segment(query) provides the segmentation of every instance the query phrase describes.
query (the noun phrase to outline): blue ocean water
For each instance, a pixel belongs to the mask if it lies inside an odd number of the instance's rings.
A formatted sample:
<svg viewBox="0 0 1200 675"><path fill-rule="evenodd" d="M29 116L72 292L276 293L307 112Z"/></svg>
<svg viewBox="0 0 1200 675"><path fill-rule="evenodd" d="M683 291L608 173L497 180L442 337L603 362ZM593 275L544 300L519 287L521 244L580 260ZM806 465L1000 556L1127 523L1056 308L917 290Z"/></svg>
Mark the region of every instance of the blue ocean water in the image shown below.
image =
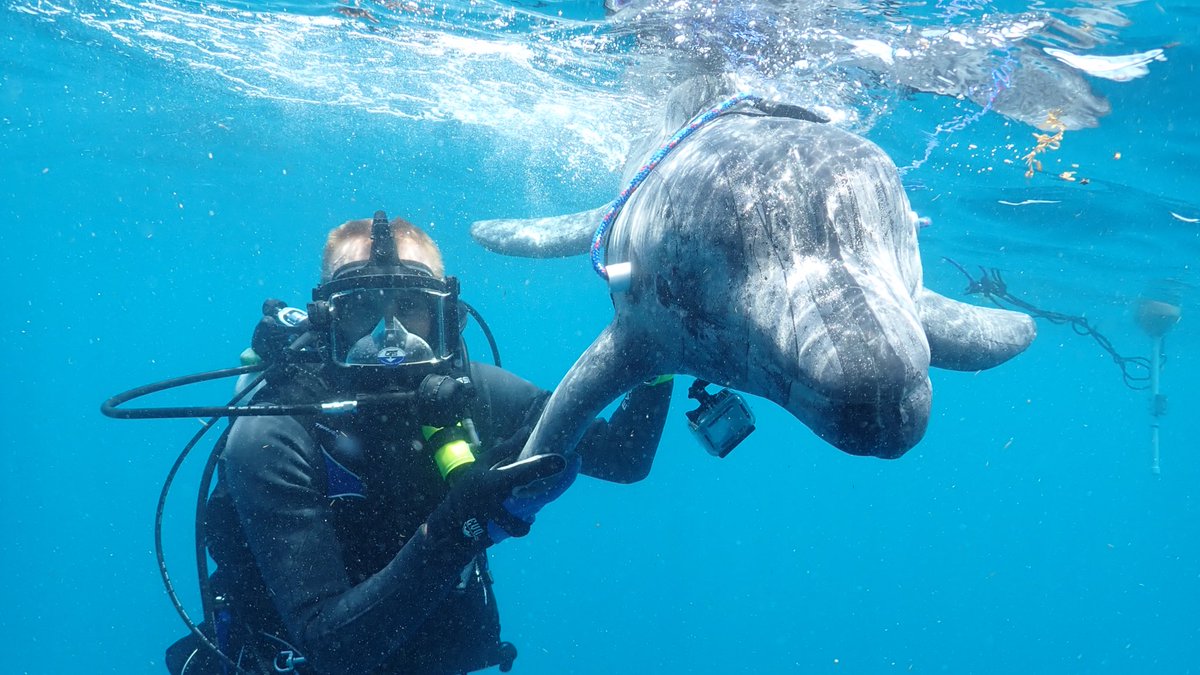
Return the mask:
<svg viewBox="0 0 1200 675"><path fill-rule="evenodd" d="M1187 2L785 4L740 6L717 31L705 22L715 4L671 3L672 11L699 12L692 32L666 33L680 54L638 40L596 1L524 4L6 0L0 5L0 217L4 222L3 268L13 271L3 333L6 484L0 494L7 544L0 548L0 641L7 673L162 673L162 651L183 632L158 579L150 527L162 478L197 421L118 422L98 415L102 399L143 382L235 364L266 296L303 303L315 281L321 240L329 227L382 208L427 227L500 340L507 367L549 389L610 319L611 305L584 257L545 261L503 258L472 243L466 228L480 218L552 215L596 206L615 196L623 154L655 110L673 65L699 54L818 106L888 150L905 171L914 207L934 222L920 234L927 286L962 300L965 279L941 257L1003 269L1011 292L1042 308L1087 317L1123 355L1149 355L1150 340L1133 321L1139 298L1149 295L1179 305L1183 318L1166 339L1161 475L1150 473L1150 394L1126 388L1111 357L1089 338L1045 321L1031 350L996 370L973 374L934 371L934 416L925 440L901 459L887 462L842 455L770 402L754 400L759 430L726 460L710 458L688 435L682 386L651 478L631 487L584 481L540 516L532 536L497 547L493 559L506 637L520 647L519 672L858 673L1192 673L1200 671L1200 458L1195 319L1200 238L1197 4ZM1024 101L1083 101L1069 74L1112 105L1094 127L1066 129L1030 179L1023 159L1052 127L994 96L995 74L1046 46L1109 57L1166 49L1140 76L1114 81L1049 60L1050 85L1011 88ZM863 54L921 32L998 35L950 71L975 73L940 92L897 84L898 74ZM197 606L190 549L196 463L186 469L166 514L166 550L183 599ZM1052 37L1030 43L1019 27L1032 16L1056 16ZM169 400L214 403L230 391L223 385L182 392ZM831 41L858 40L853 57L821 59ZM929 134L986 110L951 134ZM470 333L477 357L486 344Z"/></svg>

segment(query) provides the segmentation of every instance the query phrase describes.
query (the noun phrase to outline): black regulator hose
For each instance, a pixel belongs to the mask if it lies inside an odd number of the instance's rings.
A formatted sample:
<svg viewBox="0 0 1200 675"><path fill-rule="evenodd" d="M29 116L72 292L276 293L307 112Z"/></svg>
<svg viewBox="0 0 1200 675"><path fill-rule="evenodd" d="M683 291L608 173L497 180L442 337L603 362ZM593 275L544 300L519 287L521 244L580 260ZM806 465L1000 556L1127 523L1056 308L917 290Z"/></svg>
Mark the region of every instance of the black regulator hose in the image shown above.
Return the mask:
<svg viewBox="0 0 1200 675"><path fill-rule="evenodd" d="M396 392L345 400L282 405L268 404L233 405L238 399L225 406L179 406L132 408L119 408L125 403L155 393L177 387L218 379L265 371L272 366L259 364L225 369L174 378L142 386L114 396L101 404L101 412L108 417L119 419L145 419L268 416L339 414L356 411L360 404L377 405L385 403L389 405L408 404L416 398L418 394L411 392Z"/></svg>
<svg viewBox="0 0 1200 675"><path fill-rule="evenodd" d="M252 675L241 668L212 641L189 616L174 588L166 562L163 541L163 521L166 501L176 476L189 454L221 417L217 415L205 420L201 427L184 447L170 469L161 490L156 510L154 528L155 551L161 577L169 598L180 617L201 644L239 674ZM212 621L214 614L208 577L206 552L203 541L203 522L206 511L197 505L197 555L201 596L205 620ZM201 483L201 491L207 498L207 489L224 443L218 442L211 454L205 468L205 476ZM234 395L231 404L242 398L266 377L263 372Z"/></svg>
<svg viewBox="0 0 1200 675"><path fill-rule="evenodd" d="M235 406L236 398L227 406L195 406L122 409L118 407L125 403L151 394L178 387L224 378L265 371L269 366L265 364L256 364L177 377L141 386L116 395L105 401L100 408L102 414L114 419L147 419L237 416L247 414L265 414L261 412L249 413L244 412L254 406Z"/></svg>
<svg viewBox="0 0 1200 675"><path fill-rule="evenodd" d="M488 325L479 312L472 306L464 301L459 302L476 321L488 342L491 349L495 365L502 368L498 346L493 334Z"/></svg>

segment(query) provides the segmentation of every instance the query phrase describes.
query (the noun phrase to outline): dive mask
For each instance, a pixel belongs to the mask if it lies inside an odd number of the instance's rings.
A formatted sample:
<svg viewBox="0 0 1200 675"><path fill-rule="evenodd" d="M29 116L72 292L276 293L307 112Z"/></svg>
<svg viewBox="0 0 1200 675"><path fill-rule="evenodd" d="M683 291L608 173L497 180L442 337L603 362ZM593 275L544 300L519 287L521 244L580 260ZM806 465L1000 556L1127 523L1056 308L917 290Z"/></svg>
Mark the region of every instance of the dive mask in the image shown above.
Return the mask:
<svg viewBox="0 0 1200 675"><path fill-rule="evenodd" d="M327 299L329 310L329 341L332 360L336 365L390 367L437 363L449 357L452 351L445 331L447 299L453 294L445 284L431 277L418 277L403 275L388 275L381 277L351 278L357 283L368 284L331 292Z"/></svg>
<svg viewBox="0 0 1200 675"><path fill-rule="evenodd" d="M313 312L327 336L330 359L334 365L346 367L391 368L438 364L452 358L458 344L458 284L455 278L438 279L428 267L418 262L397 260L394 247L377 246L380 241L393 242L386 216L378 211L373 226L372 259L348 265L334 273L333 279L313 290Z"/></svg>

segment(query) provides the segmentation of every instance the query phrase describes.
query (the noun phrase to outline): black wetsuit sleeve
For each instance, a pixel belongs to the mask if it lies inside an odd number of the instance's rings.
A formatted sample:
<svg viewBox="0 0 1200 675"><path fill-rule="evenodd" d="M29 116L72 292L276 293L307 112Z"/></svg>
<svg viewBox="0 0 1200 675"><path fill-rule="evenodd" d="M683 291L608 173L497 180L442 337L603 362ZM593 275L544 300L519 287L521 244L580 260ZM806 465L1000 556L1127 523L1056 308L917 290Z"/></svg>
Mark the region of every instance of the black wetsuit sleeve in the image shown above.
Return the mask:
<svg viewBox="0 0 1200 675"><path fill-rule="evenodd" d="M422 525L383 569L354 586L348 577L325 489L322 451L300 423L288 417L254 417L240 420L232 430L223 458L222 472L251 551L280 616L299 649L320 673L369 673L404 645L458 581L460 572L478 552L458 541L431 541Z"/></svg>
<svg viewBox="0 0 1200 675"><path fill-rule="evenodd" d="M627 394L607 422L599 419L592 422L576 449L583 459L582 472L586 475L611 482L630 483L640 481L649 475L656 454L670 403L673 383L669 381L658 385L640 385Z"/></svg>
<svg viewBox="0 0 1200 675"><path fill-rule="evenodd" d="M510 372L495 366L472 362L472 376L477 386L478 397L473 408L474 421L476 422L481 441L487 448L506 440L523 427L535 425L551 393Z"/></svg>
<svg viewBox="0 0 1200 675"><path fill-rule="evenodd" d="M653 386L640 385L627 394L608 421L597 419L590 424L576 449L583 461L582 474L613 482L630 483L640 481L649 474L656 454L671 399L672 385L671 381ZM490 414L485 416L507 426L494 430L495 440L503 440L521 425L510 422L515 419L531 425L537 421L550 393L509 372L490 366L475 364L475 376L480 385L480 402Z"/></svg>

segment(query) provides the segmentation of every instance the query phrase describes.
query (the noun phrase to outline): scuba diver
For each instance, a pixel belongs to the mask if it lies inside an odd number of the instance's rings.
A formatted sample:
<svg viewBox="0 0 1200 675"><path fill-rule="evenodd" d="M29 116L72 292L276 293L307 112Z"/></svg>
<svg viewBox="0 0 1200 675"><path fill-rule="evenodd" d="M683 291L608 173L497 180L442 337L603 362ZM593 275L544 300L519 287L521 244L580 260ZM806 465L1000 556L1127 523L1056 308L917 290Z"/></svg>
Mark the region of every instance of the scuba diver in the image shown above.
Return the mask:
<svg viewBox="0 0 1200 675"><path fill-rule="evenodd" d="M579 473L614 482L634 482L647 476L656 452L672 393L669 375L633 389L608 421L596 419L576 448L516 461L550 393L498 367L470 361L460 332L469 306L459 300L457 279L445 276L441 254L431 237L409 223L377 212L373 220L352 220L330 231L324 251L321 278L307 312L269 300L254 334L252 359L262 359L265 369L247 403L215 415L236 417L213 453L219 476L210 496L203 487L197 521L205 540L198 553L202 570L207 570L206 553L217 565L210 578L201 571L204 624L167 650L167 668L177 675L252 673L463 673L495 666L510 670L517 650L502 639L486 549L506 538L526 535L537 510L560 495ZM115 397L105 404L105 414L116 415Z"/></svg>

